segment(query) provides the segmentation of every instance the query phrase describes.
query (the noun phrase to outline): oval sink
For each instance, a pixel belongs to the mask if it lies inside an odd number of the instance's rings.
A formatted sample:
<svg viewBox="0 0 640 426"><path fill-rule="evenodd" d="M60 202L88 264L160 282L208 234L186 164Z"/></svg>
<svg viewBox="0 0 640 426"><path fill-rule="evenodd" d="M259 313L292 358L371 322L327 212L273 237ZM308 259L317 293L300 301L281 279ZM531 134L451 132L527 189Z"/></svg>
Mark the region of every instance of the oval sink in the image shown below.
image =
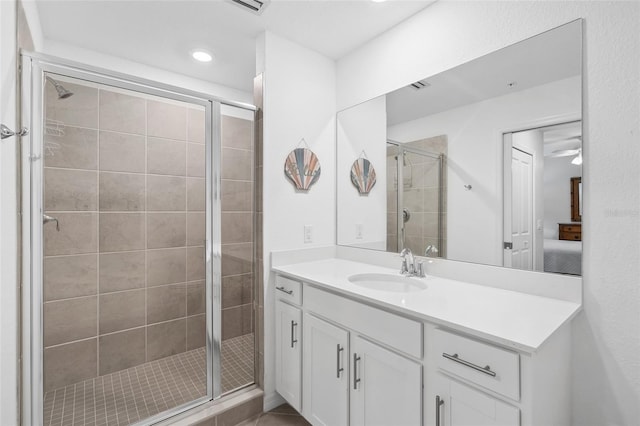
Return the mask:
<svg viewBox="0 0 640 426"><path fill-rule="evenodd" d="M415 292L425 290L428 286L418 278L407 277L399 275L376 273L365 273L363 274L356 274L348 277L349 281L354 284L365 288L382 291L405 293Z"/></svg>

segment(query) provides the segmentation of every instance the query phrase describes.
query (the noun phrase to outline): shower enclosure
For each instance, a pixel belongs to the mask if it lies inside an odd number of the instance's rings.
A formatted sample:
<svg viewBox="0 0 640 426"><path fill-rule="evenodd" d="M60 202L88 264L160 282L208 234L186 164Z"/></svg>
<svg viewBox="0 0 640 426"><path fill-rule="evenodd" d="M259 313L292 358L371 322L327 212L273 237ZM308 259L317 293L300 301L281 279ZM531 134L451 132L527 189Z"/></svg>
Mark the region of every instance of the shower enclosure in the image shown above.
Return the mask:
<svg viewBox="0 0 640 426"><path fill-rule="evenodd" d="M414 254L422 256L442 257L446 256L446 178L445 167L447 147L446 136L405 143L387 140L387 251L399 252L408 247Z"/></svg>
<svg viewBox="0 0 640 426"><path fill-rule="evenodd" d="M41 56L22 55L23 113L31 133L22 147L23 227L23 423L33 425L148 424L254 383L254 318L253 314L254 258L254 195L253 106L224 101L198 93L69 64Z"/></svg>

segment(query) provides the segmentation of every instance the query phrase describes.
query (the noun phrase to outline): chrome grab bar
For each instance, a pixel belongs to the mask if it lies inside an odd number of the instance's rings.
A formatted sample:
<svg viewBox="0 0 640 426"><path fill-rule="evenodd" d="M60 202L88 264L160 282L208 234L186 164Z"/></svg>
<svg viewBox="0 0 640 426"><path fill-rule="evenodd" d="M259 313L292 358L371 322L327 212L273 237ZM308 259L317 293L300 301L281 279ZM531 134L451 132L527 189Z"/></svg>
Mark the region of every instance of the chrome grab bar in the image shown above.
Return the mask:
<svg viewBox="0 0 640 426"><path fill-rule="evenodd" d="M292 296L293 290L286 290L284 286L280 287L276 287L276 289L285 293Z"/></svg>
<svg viewBox="0 0 640 426"><path fill-rule="evenodd" d="M493 377L495 377L497 373L491 370L489 365L482 367L467 361L461 359L457 353L451 355L443 352L442 356L448 359L461 364L465 366Z"/></svg>

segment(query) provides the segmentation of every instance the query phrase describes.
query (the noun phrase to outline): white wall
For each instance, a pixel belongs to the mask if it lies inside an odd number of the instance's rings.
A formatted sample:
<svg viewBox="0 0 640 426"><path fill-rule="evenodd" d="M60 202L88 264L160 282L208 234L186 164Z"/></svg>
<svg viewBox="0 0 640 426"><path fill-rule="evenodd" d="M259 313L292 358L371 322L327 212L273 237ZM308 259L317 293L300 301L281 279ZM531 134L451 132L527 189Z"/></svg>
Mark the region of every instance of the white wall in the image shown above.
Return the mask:
<svg viewBox="0 0 640 426"><path fill-rule="evenodd" d="M558 223L571 223L571 192L570 179L573 177L581 177L582 167L571 163L574 156L567 157L545 157L544 170L544 234L545 238L558 239L559 235Z"/></svg>
<svg viewBox="0 0 640 426"><path fill-rule="evenodd" d="M503 265L503 251L501 247L503 232L503 176L503 132L531 127L546 120L574 120L580 118L580 77L573 77L479 102L389 127L388 138L404 142L446 134L448 141L447 174L447 258L493 265ZM472 185L472 191L465 190L464 185Z"/></svg>
<svg viewBox="0 0 640 426"><path fill-rule="evenodd" d="M335 244L335 63L328 58L267 31L258 41L259 58L255 62L265 67L256 71L264 73L263 216L263 245L265 256L274 250L294 249ZM275 394L274 319L274 285L273 276L270 272L270 262L265 259L264 312L265 336L264 373L265 409L278 402ZM321 169L321 177L306 193L297 192L284 174L284 161L289 152L294 149L303 137L319 158ZM303 236L304 225L312 225L313 242L305 244Z"/></svg>
<svg viewBox="0 0 640 426"><path fill-rule="evenodd" d="M191 90L233 101L249 103L253 101L252 94L222 85L205 81L131 61L126 59L100 53L53 40L45 39L41 53L91 66L126 74L140 78Z"/></svg>
<svg viewBox="0 0 640 426"><path fill-rule="evenodd" d="M19 138L15 136L0 141L0 420L3 425L11 426L17 424L18 408L18 354L17 341L18 323L17 240L18 221L17 210L17 178L16 163ZM6 125L12 130L17 131L19 126L16 111L16 0L0 1L0 122Z"/></svg>
<svg viewBox="0 0 640 426"><path fill-rule="evenodd" d="M382 96L341 112L337 119L337 135L336 144L338 152L336 158L337 166L337 200L339 220L337 224L337 243L341 244L386 250L387 219L386 194L387 171L386 162L386 97ZM350 173L353 162L360 156L363 150L374 168L376 175L376 184L368 194L360 194L351 181ZM356 227L359 223L363 228L362 239L356 238Z"/></svg>
<svg viewBox="0 0 640 426"><path fill-rule="evenodd" d="M338 109L342 109L458 65L518 41L578 18L585 18L584 147L584 183L583 254L584 312L573 322L573 425L636 425L640 414L640 289L640 167L639 122L640 112L640 2L472 2L440 1L337 62Z"/></svg>

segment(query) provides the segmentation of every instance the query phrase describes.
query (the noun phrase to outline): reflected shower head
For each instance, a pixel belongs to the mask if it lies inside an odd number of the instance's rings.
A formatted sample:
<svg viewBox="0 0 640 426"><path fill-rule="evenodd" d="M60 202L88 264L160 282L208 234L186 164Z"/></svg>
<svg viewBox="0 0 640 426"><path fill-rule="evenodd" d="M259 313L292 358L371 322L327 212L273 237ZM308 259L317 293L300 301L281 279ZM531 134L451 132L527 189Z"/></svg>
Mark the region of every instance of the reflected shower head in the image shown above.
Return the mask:
<svg viewBox="0 0 640 426"><path fill-rule="evenodd" d="M58 99L65 99L70 97L74 94L73 93L62 86L62 85L52 78L46 75L46 79L53 84L58 94Z"/></svg>

